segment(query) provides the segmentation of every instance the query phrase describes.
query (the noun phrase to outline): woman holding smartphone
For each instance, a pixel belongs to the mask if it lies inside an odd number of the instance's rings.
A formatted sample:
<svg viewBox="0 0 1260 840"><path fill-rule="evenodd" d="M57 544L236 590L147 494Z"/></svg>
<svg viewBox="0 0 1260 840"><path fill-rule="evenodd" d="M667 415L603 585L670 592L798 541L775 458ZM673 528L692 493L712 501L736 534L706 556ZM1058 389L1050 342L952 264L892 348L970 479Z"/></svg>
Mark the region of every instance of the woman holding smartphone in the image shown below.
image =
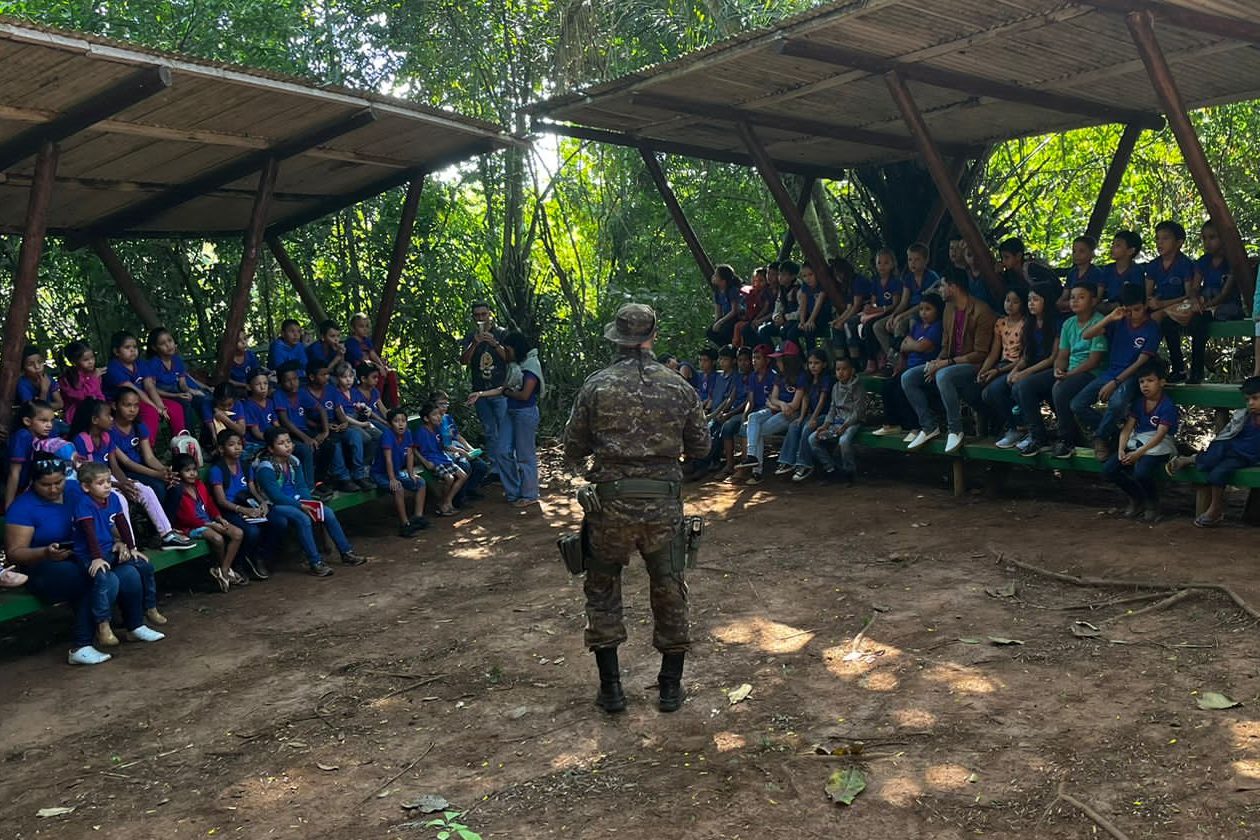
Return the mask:
<svg viewBox="0 0 1260 840"><path fill-rule="evenodd" d="M92 616L89 596L92 583L83 567L72 559L73 503L82 493L77 482L68 482L65 474L66 462L49 455L43 458L37 456L31 467L31 483L29 488L15 499L5 517L5 549L8 560L17 564L28 578L25 588L46 604L68 603L75 614L68 662L73 665L95 665L109 660L112 656L101 652L92 645L95 626ZM138 597L139 592L126 594Z"/></svg>

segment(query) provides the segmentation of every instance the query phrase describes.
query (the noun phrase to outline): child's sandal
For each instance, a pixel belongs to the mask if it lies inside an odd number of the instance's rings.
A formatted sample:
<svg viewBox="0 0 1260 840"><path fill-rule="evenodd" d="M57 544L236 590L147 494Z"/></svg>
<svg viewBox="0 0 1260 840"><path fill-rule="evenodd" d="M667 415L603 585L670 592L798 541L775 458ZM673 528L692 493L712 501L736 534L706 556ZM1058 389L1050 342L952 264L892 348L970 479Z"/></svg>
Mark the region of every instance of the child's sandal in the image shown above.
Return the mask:
<svg viewBox="0 0 1260 840"><path fill-rule="evenodd" d="M1203 528L1212 528L1221 524L1225 518L1222 515L1214 518L1210 518L1205 515L1200 515L1195 518L1193 523L1196 527Z"/></svg>

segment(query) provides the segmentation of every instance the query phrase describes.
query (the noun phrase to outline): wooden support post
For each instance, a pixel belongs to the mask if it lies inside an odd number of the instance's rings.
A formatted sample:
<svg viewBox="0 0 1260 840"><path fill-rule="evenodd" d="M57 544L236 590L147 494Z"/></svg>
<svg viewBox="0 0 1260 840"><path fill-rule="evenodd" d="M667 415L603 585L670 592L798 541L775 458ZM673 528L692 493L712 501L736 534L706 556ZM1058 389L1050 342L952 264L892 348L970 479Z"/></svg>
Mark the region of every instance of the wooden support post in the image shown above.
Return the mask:
<svg viewBox="0 0 1260 840"><path fill-rule="evenodd" d="M931 247L931 241L935 236L944 220L947 210L943 196L939 193L918 233L916 241ZM951 170L953 182L959 184L967 169L968 160L964 158L955 158Z"/></svg>
<svg viewBox="0 0 1260 840"><path fill-rule="evenodd" d="M291 283L308 313L311 317L313 323L317 325L327 319L327 313L295 263L291 260L281 240L276 236L268 236L267 241L268 247L275 258L282 271Z"/></svg>
<svg viewBox="0 0 1260 840"><path fill-rule="evenodd" d="M707 286L714 273L714 264L707 254L696 233L686 216L674 192L667 181L664 171L654 151L640 147L639 152L652 179L676 226L689 248Z"/></svg>
<svg viewBox="0 0 1260 840"><path fill-rule="evenodd" d="M219 347L217 376L219 380L227 380L237 342L242 332L250 301L252 285L258 262L279 167L279 160L273 157L267 159L262 168L248 228L245 234L242 258L223 336Z"/></svg>
<svg viewBox="0 0 1260 840"><path fill-rule="evenodd" d="M811 202L813 190L816 178L806 176L796 204L797 212L803 217ZM789 225L784 235L777 257L779 262L789 259L796 240Z"/></svg>
<svg viewBox="0 0 1260 840"><path fill-rule="evenodd" d="M58 160L58 148L53 142L46 142L39 148L34 171L34 177L29 195L25 226L13 286L13 293L6 316L0 356L4 363L0 367L0 424L8 428L18 378L21 374L20 358L25 344L30 314L33 308L37 290L38 270L44 244L48 214Z"/></svg>
<svg viewBox="0 0 1260 840"><path fill-rule="evenodd" d="M1105 176L1100 192L1086 229L1086 234L1097 240L1101 237L1123 177L1135 150L1137 143L1144 129L1141 125L1129 124L1124 130Z"/></svg>
<svg viewBox="0 0 1260 840"><path fill-rule="evenodd" d="M838 308L844 308L848 302L831 275L824 253L797 208L772 160L750 124L742 122L737 124L737 129L758 171L774 198L794 237L800 245L806 261L810 265L832 304Z"/></svg>
<svg viewBox="0 0 1260 840"><path fill-rule="evenodd" d="M1186 163L1221 238L1232 273L1248 304L1255 290L1255 282L1239 230L1229 209L1188 114L1185 105L1155 33L1152 15L1148 12L1134 12L1127 15L1126 22Z"/></svg>
<svg viewBox="0 0 1260 840"><path fill-rule="evenodd" d="M953 459L952 468L952 489L954 497L958 498L963 497L966 493L966 476L965 465L962 457L957 457Z"/></svg>
<svg viewBox="0 0 1260 840"><path fill-rule="evenodd" d="M409 182L404 201L402 211L373 332L373 341L378 353L382 352L390 320L396 307L400 281L413 235L419 202L425 179L423 174Z"/></svg>
<svg viewBox="0 0 1260 840"><path fill-rule="evenodd" d="M954 222L973 253L977 265L994 300L1002 300L1006 294L1004 284L996 269L990 249L947 166L903 78L896 72L885 74L885 80L911 134L915 139L921 156Z"/></svg>
<svg viewBox="0 0 1260 840"><path fill-rule="evenodd" d="M152 330L162 325L161 321L152 305L108 241L103 238L95 238L88 244L105 266L117 286L127 299L133 311L137 314L148 330Z"/></svg>

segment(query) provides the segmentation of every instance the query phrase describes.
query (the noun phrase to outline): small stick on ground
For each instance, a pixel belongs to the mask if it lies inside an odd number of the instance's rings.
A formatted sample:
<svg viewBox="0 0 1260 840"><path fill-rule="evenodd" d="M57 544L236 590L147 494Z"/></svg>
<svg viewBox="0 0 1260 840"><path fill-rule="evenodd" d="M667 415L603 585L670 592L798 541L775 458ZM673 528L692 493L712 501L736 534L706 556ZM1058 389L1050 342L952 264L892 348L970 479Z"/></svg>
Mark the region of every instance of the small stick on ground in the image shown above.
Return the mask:
<svg viewBox="0 0 1260 840"><path fill-rule="evenodd" d="M1091 602L1066 606L1052 607L1046 608L1051 610L1060 611L1097 610L1107 607L1152 600L1173 595L1175 591L1169 590L1138 594L1130 596L1103 601Z"/></svg>
<svg viewBox="0 0 1260 840"><path fill-rule="evenodd" d="M1082 812L1092 820L1101 828L1118 840L1129 840L1128 836L1121 831L1112 823L1093 809L1075 797L1065 792L1065 782L1061 782L1058 789L1058 798Z"/></svg>
<svg viewBox="0 0 1260 840"><path fill-rule="evenodd" d="M1184 589L1142 609L1112 617L1101 623L1111 623L1121 620L1132 618L1166 609L1196 594L1198 590L1190 589Z"/></svg>
<svg viewBox="0 0 1260 840"><path fill-rule="evenodd" d="M407 692L431 683L444 679L447 675L443 674L439 674L415 682L401 688L392 691L378 698L376 702L382 701Z"/></svg>
<svg viewBox="0 0 1260 840"><path fill-rule="evenodd" d="M436 742L431 742L429 746L413 761L385 782L373 790L362 800L360 804L366 803L375 796L413 768L432 751Z"/></svg>

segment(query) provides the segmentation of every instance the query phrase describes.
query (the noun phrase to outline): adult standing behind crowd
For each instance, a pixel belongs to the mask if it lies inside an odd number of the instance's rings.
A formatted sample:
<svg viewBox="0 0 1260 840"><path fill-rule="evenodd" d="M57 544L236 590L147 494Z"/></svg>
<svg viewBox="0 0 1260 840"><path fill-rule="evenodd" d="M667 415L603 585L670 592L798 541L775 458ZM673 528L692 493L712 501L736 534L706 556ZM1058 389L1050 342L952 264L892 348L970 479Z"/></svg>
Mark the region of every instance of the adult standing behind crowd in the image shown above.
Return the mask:
<svg viewBox="0 0 1260 840"><path fill-rule="evenodd" d="M73 525L73 496L81 494L78 483L67 483L64 461L50 456L36 459L31 466L31 486L16 498L5 516L5 548L7 559L19 565L28 577L26 588L45 604L68 603L75 615L68 661L73 665L93 665L103 663L112 657L93 647L95 625L91 607L92 582L84 567L72 559ZM99 572L111 578L111 589L118 593L125 609L140 613L143 608L139 575L120 576L113 569Z"/></svg>
<svg viewBox="0 0 1260 840"><path fill-rule="evenodd" d="M484 391L475 391L469 396L468 404L479 405L487 399L504 399L508 420L499 430L501 443L507 450L500 463L500 477L507 501L518 507L527 507L539 501L539 486L536 438L540 420L538 402L546 387L537 348L532 348L528 339L521 332L511 332L504 337L502 344L510 363L502 386Z"/></svg>
<svg viewBox="0 0 1260 840"><path fill-rule="evenodd" d="M482 393L501 388L506 380L509 353L503 343L509 332L496 324L489 305L484 302L475 302L471 308L473 328L464 338L461 363L468 366L472 393ZM493 474L503 475L508 469L511 441L506 397L500 396L483 396L473 401L484 436L484 448L490 459Z"/></svg>

